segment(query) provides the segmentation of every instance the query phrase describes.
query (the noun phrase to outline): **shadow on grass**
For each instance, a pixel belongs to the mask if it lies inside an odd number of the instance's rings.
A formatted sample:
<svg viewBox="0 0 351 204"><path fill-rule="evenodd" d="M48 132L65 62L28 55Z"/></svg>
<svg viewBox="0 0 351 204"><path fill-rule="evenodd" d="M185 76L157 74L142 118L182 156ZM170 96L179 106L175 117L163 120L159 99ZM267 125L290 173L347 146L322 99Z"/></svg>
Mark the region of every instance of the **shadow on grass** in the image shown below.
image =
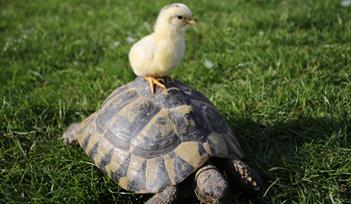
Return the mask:
<svg viewBox="0 0 351 204"><path fill-rule="evenodd" d="M285 201L296 201L299 197L297 189L302 186L308 189L308 185L313 185L311 180L307 182L303 179L308 179L310 173L321 179L329 179L334 176L321 173L325 169L332 171L339 167L328 166L327 157L331 157L329 153L338 154L337 149L350 147L351 143L347 138L351 131L348 127L350 120L338 120L326 117L318 118L307 118L302 118L281 122L277 122L272 125L264 125L253 121L249 119L241 119L231 118L229 122L241 145L245 156L244 160L257 170L264 180L266 190L262 202L271 204L273 199L275 203ZM336 180L340 186L348 185L342 181L345 180L347 175L342 176L338 175ZM251 203L244 197L239 195L238 199L239 203ZM321 186L316 189L326 193L328 192ZM348 196L346 192L340 192L341 198ZM278 200L269 195L281 195ZM323 185L324 180L319 183L317 181L315 185ZM330 185L325 181L326 186ZM329 196L325 195L326 199Z"/></svg>

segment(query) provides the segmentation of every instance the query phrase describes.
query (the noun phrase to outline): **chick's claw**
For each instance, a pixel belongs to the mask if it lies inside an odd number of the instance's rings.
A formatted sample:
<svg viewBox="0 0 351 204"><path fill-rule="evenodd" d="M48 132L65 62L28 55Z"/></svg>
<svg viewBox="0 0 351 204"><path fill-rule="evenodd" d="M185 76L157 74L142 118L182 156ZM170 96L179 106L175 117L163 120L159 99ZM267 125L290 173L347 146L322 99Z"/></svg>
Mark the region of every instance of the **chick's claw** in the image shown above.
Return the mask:
<svg viewBox="0 0 351 204"><path fill-rule="evenodd" d="M145 80L149 81L150 89L151 89L151 93L154 94L154 85L156 85L160 87L165 89L166 88L165 85L160 82L161 80L164 84L164 80L161 78L162 79L157 79L153 77L144 77Z"/></svg>

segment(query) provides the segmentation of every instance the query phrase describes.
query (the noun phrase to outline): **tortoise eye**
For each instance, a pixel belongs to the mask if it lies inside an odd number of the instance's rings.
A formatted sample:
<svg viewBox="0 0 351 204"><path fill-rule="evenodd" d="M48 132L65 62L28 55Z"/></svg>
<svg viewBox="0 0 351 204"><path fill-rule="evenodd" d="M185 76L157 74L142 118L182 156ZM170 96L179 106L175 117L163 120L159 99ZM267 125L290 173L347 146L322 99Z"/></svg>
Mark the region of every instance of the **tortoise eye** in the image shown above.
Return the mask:
<svg viewBox="0 0 351 204"><path fill-rule="evenodd" d="M180 20L183 19L183 16L178 16L176 17Z"/></svg>

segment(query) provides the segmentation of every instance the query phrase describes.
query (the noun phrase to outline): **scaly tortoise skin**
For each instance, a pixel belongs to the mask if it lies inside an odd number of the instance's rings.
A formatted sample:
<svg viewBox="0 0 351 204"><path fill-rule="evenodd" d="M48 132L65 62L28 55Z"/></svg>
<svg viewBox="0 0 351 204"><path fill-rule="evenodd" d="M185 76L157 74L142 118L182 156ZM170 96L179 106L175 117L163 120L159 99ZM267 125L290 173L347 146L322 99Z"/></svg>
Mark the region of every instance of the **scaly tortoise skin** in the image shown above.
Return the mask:
<svg viewBox="0 0 351 204"><path fill-rule="evenodd" d="M111 177L114 182L124 189L138 193L157 193L172 185L174 186L180 183L191 174L205 164L211 158L219 158L240 159L242 155L238 142L226 122L209 100L197 91L178 81L165 78L164 80L167 90L156 89L155 94L151 94L149 85L143 78L137 78L133 81L117 89L106 99L101 108L79 124L68 129L64 135L64 139L69 141L73 134L74 138L91 158L97 166ZM259 187L256 180L247 182L254 189Z"/></svg>

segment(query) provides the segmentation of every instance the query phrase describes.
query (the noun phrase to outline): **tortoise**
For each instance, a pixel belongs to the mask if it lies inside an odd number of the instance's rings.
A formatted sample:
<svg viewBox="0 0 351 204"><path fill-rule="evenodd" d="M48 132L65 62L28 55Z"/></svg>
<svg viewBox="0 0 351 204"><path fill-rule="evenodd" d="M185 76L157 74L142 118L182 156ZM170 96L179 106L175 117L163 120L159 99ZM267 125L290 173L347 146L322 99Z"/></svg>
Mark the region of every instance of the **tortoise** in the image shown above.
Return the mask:
<svg viewBox="0 0 351 204"><path fill-rule="evenodd" d="M259 175L241 160L243 155L237 140L225 120L207 98L199 92L179 81L168 78L163 79L166 89L158 89L152 95L148 82L139 76L135 80L113 91L111 95L103 102L101 109L92 114L79 124L73 124L62 134L65 144L78 143L100 169L106 173L114 182L124 189L138 193L155 193L146 203L173 203L185 193L178 193L185 188L180 187L183 183L192 182L192 184L183 186L193 188L198 199L205 203L215 203L227 200L228 196L229 183L251 195L259 195L262 189L262 183Z"/></svg>

